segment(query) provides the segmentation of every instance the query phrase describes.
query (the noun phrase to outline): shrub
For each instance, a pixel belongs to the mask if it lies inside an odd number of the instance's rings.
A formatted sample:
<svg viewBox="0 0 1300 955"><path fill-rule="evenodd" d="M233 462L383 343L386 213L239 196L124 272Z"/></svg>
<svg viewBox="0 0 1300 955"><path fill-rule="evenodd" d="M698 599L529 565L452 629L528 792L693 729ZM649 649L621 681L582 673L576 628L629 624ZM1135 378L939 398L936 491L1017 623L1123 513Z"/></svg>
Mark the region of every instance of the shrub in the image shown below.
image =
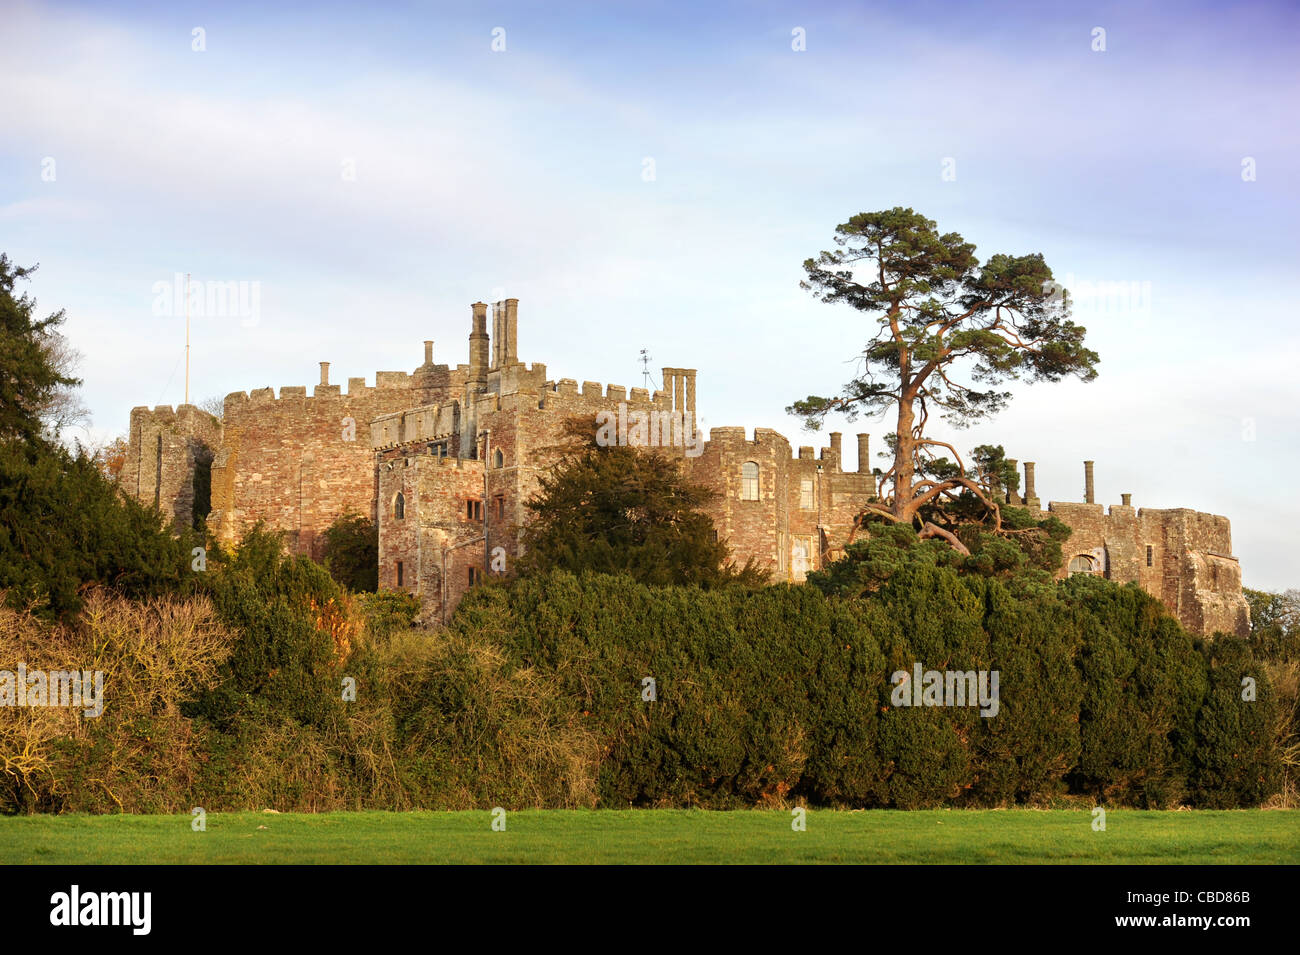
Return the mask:
<svg viewBox="0 0 1300 955"><path fill-rule="evenodd" d="M1083 682L1074 661L1082 638L1071 622L1069 611L1057 600L1040 596L1016 598L996 580L980 586L973 580L967 583L978 594L982 588L984 628L989 637L990 665L1000 673L999 708L997 717L980 721L975 747L978 776L969 795L976 804L993 805L1046 803L1066 791L1065 776L1080 758L1079 713L1083 695Z"/></svg>
<svg viewBox="0 0 1300 955"><path fill-rule="evenodd" d="M373 593L363 593L356 596L356 604L364 618L367 634L378 641L386 641L395 634L411 628L420 610L420 600L406 591L384 590Z"/></svg>
<svg viewBox="0 0 1300 955"><path fill-rule="evenodd" d="M1062 584L1062 593L1078 615L1076 626L1083 637L1079 664L1085 688L1080 714L1081 756L1073 781L1079 790L1099 798L1152 809L1175 804L1187 796L1195 737L1195 718L1206 688L1206 665L1192 640L1157 600L1133 584L1119 586L1085 575L1075 575Z"/></svg>
<svg viewBox="0 0 1300 955"><path fill-rule="evenodd" d="M79 708L0 706L0 764L2 768L1 811L176 812L188 807L183 799L200 757L200 742L180 711L182 701L215 682L221 662L230 652L234 635L220 624L210 603L203 597L132 602L96 589L87 595L82 619L75 625L52 625L28 613L0 607L0 668L13 669L21 661L31 670L101 670L104 674L101 716L87 718Z"/></svg>
<svg viewBox="0 0 1300 955"><path fill-rule="evenodd" d="M346 513L336 518L325 532L324 563L334 580L350 591L374 593L378 588L378 529L376 524L356 513Z"/></svg>
<svg viewBox="0 0 1300 955"><path fill-rule="evenodd" d="M361 628L347 595L320 566L306 557L288 555L279 537L259 526L250 530L230 555L216 549L209 555L208 570L201 582L222 620L239 634L230 657L223 667L220 683L197 701L189 712L211 720L220 730L232 727L237 716L252 714L259 720L273 725L287 718L307 726L330 730L343 722L341 683L345 665L356 647Z"/></svg>
<svg viewBox="0 0 1300 955"><path fill-rule="evenodd" d="M907 676L906 687L910 690L915 664L920 663L925 670L990 670L987 636L983 631L981 602L951 569L911 565L900 568L880 591L880 600L892 626L881 635L881 646L889 675L902 670ZM890 766L889 797L892 804L906 809L940 805L958 799L973 785L978 771L973 763L972 740L980 730L978 709L971 707L892 707L892 683L883 695L880 735L881 759Z"/></svg>
<svg viewBox="0 0 1300 955"><path fill-rule="evenodd" d="M1198 804L1210 808L1235 808L1258 805L1280 788L1281 762L1273 732L1277 717L1277 698L1265 668L1253 658L1248 640L1222 634L1202 648L1209 665L1208 690L1196 718L1196 735L1194 789ZM1248 679L1254 682L1250 694L1242 684Z"/></svg>
<svg viewBox="0 0 1300 955"><path fill-rule="evenodd" d="M388 689L392 696L395 754L400 770L406 805L445 809L492 808L591 807L595 801L595 773L599 756L593 734L547 675L514 665L499 648L484 640L469 636L454 635L434 641L416 637L398 641L385 654L393 679Z"/></svg>
<svg viewBox="0 0 1300 955"><path fill-rule="evenodd" d="M88 456L37 442L30 445L0 443L0 590L8 590L9 605L33 610L49 618L71 621L81 607L81 591L89 582L106 585L129 597L148 597L181 591L190 574L191 535L172 536L158 512L120 493Z"/></svg>
<svg viewBox="0 0 1300 955"><path fill-rule="evenodd" d="M590 722L606 755L600 766L599 791L602 805L674 805L719 807L779 801L797 785L808 757L809 697L805 670L810 641L828 637L830 615L824 598L803 588L777 587L759 591L648 587L625 577L557 572L517 582L510 590L488 588L467 598L453 622L453 631L499 638L514 661L552 671L572 709ZM646 677L654 680L655 699L648 699Z"/></svg>

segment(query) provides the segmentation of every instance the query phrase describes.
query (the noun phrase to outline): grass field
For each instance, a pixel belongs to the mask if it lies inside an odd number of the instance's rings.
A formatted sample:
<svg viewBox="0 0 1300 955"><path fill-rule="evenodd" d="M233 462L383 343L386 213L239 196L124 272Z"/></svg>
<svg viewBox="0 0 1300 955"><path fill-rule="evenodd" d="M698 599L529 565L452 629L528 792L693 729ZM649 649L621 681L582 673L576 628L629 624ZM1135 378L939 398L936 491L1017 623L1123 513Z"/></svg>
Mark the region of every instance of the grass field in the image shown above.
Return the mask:
<svg viewBox="0 0 1300 955"><path fill-rule="evenodd" d="M208 814L205 832L192 831L190 816L44 816L0 818L0 864L193 863L883 863L1220 864L1300 862L1300 813L1283 811L1164 812L1110 811L1104 832L1094 832L1089 811L810 811L805 832L792 831L789 811L710 812L669 810L583 811L510 812L505 831L494 831L487 811L454 812L285 814L256 813Z"/></svg>

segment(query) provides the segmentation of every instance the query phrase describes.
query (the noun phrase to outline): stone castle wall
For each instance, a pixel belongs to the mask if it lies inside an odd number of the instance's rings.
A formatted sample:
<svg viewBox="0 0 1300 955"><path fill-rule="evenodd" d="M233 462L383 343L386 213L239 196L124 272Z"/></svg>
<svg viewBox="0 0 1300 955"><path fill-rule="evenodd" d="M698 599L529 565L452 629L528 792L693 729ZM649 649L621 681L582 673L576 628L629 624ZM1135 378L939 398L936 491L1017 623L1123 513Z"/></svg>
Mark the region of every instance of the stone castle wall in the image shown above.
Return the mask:
<svg viewBox="0 0 1300 955"><path fill-rule="evenodd" d="M201 494L213 459L213 450L221 444L222 424L216 417L191 405L183 404L174 410L169 406L133 408L131 412L127 456L120 479L121 486L140 501L159 507L166 516L182 526L192 526L196 494Z"/></svg>
<svg viewBox="0 0 1300 955"><path fill-rule="evenodd" d="M380 537L380 586L410 590L422 598L426 621L439 621L490 566L493 552L504 556L507 573L520 553L520 533L528 515L524 505L540 488L540 478L556 461L567 419L614 415L633 436L635 419L679 417L686 441L662 448L681 462L688 477L719 492L708 508L718 534L740 564L750 557L779 581L796 581L842 555L855 518L878 491L866 434L857 434L859 470L843 470L842 434L834 432L818 456L770 429L712 428L706 441L687 450L696 426L696 370L666 367L661 391L547 377L546 365L521 363L517 356L517 300L493 305L492 334L487 333L487 304L473 304L468 362L454 367L433 364L432 342L425 342L425 362L413 372L377 372L374 386L350 377L346 391L329 383L327 362L310 397L305 386L227 395L223 423L191 407L133 410L124 488L183 523L190 523L204 468L211 468L210 530L223 541L235 540L257 520L284 534L295 551L320 558L322 531L348 510L377 521ZM1047 509L1074 529L1059 576L1066 576L1074 559L1117 582L1135 582L1163 601L1185 626L1197 632L1247 632L1248 618L1227 518L1185 510L1134 509L1128 502L1107 509L1093 502L1092 463L1086 462L1085 503L1052 502ZM1025 497L1008 496L1041 515L1030 462L1026 464ZM745 480L746 465L757 466L757 493L750 499Z"/></svg>
<svg viewBox="0 0 1300 955"><path fill-rule="evenodd" d="M365 377L349 377L346 391L328 380L329 363L322 363L321 381L308 395L306 386L282 386L278 398L272 388L232 393L225 398L222 439L212 464L212 510L208 526L221 541L236 540L259 519L284 534L294 551L320 558L321 534L339 515L350 511L374 520L376 513L376 486L369 425L376 417L417 404L463 394L465 371L432 363L432 342L425 342L425 363L410 374L398 371L377 371L374 386L367 386Z"/></svg>
<svg viewBox="0 0 1300 955"><path fill-rule="evenodd" d="M1249 631L1249 611L1242 591L1241 566L1232 554L1229 519L1186 509L1137 509L1130 505L1111 505L1108 510L1099 504L1051 502L1048 510L1073 529L1065 546L1065 565L1057 575L1063 578L1069 571L1069 561L1080 556L1091 558L1098 574L1120 583L1133 582L1160 599L1189 630L1200 633L1226 632L1245 636Z"/></svg>

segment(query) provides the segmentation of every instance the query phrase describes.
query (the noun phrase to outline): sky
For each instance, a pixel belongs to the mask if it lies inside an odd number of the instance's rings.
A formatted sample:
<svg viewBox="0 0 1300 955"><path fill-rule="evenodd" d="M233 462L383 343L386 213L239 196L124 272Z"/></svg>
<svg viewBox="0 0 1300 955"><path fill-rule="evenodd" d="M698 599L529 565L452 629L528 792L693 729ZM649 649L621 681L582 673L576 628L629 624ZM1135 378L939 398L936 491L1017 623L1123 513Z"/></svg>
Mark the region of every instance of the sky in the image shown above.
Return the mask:
<svg viewBox="0 0 1300 955"><path fill-rule="evenodd" d="M1300 8L1290 4L654 3L336 4L0 3L0 249L19 265L40 264L28 287L42 314L66 308L64 332L79 350L92 443L126 432L131 407L184 400L185 310L161 291L181 276L243 293L191 320L191 401L256 388L315 384L324 360L334 381L420 365L428 338L440 363L466 363L471 302L519 298L519 358L546 363L549 375L640 387L645 348L657 383L663 366L696 368L702 426L775 427L794 444L826 445L825 431L841 431L851 467L855 432L870 432L878 449L891 422L833 417L814 435L782 410L799 397L838 393L873 326L869 317L800 289L803 260L831 247L835 226L860 212L908 206L975 243L977 255L1041 253L1075 300L1075 315L1101 359L1096 381L1014 386L1010 408L970 430L934 426L933 437L1003 445L1009 457L1035 461L1043 500L1082 501L1084 459L1096 461L1097 500L1226 514L1247 587L1300 587L1292 530L1299 525L1297 413L1300 324L1291 296L1300 249Z"/></svg>

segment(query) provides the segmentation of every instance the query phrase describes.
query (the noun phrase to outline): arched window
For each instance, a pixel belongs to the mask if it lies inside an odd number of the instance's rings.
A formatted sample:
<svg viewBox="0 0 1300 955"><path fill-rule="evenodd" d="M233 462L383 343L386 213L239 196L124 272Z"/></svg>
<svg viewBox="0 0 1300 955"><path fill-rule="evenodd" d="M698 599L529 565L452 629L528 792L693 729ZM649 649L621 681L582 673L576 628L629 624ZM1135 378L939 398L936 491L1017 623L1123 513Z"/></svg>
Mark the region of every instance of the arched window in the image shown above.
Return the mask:
<svg viewBox="0 0 1300 955"><path fill-rule="evenodd" d="M498 469L503 467L503 452L499 449L495 449L493 456L493 467Z"/></svg>
<svg viewBox="0 0 1300 955"><path fill-rule="evenodd" d="M404 519L405 500L403 494L399 492L395 498L393 510L394 519L399 520Z"/></svg>
<svg viewBox="0 0 1300 955"><path fill-rule="evenodd" d="M1078 573L1093 574L1097 573L1096 561L1094 557L1084 554L1080 554L1071 559L1068 566L1068 574L1073 575Z"/></svg>
<svg viewBox="0 0 1300 955"><path fill-rule="evenodd" d="M741 500L759 500L759 466L754 462L745 462L742 467L742 477Z"/></svg>

